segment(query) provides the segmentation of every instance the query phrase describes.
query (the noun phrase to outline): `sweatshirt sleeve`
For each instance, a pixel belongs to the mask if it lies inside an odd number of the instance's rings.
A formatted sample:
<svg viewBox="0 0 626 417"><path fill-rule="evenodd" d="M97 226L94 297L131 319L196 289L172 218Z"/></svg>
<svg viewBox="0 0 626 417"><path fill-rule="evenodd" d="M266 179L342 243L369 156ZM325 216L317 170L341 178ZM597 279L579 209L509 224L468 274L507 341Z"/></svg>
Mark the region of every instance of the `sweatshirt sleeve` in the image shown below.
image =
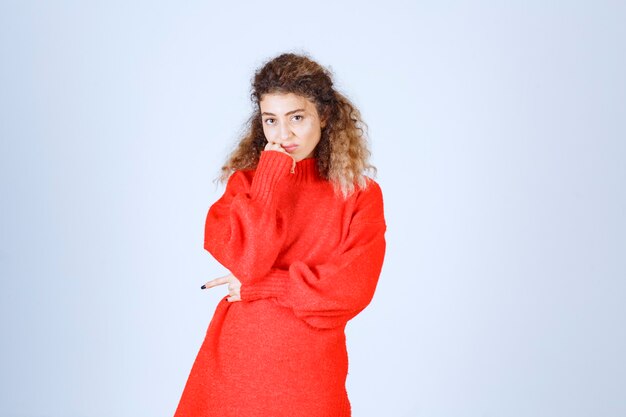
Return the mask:
<svg viewBox="0 0 626 417"><path fill-rule="evenodd" d="M311 265L301 261L293 262L288 269L271 268L267 275L255 282L242 284L240 291L242 302L266 298L276 298L279 304L291 308L296 316L315 328L329 328L342 327L368 305L373 297L382 268L386 247L385 235L386 225L383 214L382 197L379 186L374 182L374 189L353 216L347 237L328 260L318 265Z"/></svg>
<svg viewBox="0 0 626 417"><path fill-rule="evenodd" d="M281 179L290 174L293 160L291 156L275 151L262 151L255 173L251 180L241 171L234 172L228 180L224 194L209 209L205 223L204 248L221 264L236 276L242 283L266 275L274 263L284 242L285 232L283 218L277 207L277 188Z"/></svg>

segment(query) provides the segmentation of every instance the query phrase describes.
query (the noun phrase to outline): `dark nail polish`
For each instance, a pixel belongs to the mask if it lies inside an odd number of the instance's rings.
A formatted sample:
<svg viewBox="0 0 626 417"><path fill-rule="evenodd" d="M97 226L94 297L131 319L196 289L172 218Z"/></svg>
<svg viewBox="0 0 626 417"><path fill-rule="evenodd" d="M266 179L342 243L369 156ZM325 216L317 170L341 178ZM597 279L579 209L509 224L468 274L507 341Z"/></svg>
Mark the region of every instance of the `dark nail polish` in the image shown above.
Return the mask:
<svg viewBox="0 0 626 417"><path fill-rule="evenodd" d="M202 285L201 288L202 289L206 289L206 285Z"/></svg>

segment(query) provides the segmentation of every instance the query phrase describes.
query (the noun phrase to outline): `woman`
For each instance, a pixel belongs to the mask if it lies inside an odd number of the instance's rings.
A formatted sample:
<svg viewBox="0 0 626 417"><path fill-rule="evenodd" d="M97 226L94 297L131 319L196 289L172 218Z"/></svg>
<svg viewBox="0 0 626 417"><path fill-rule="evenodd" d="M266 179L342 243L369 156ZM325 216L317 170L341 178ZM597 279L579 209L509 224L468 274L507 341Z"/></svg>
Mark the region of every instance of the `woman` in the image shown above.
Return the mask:
<svg viewBox="0 0 626 417"><path fill-rule="evenodd" d="M379 185L362 172L375 167L368 163L369 154L359 112L348 99L334 90L330 72L306 56L287 53L270 60L255 73L251 97L256 108L248 123L248 130L223 167L221 179L227 181L225 192L210 208L206 219L204 247L231 273L206 283L202 289L227 284L229 295L220 300L188 379L175 416L264 417L342 417L352 415L345 387L348 367L345 333L346 323L366 307L372 299L382 267L386 244L382 194Z"/></svg>

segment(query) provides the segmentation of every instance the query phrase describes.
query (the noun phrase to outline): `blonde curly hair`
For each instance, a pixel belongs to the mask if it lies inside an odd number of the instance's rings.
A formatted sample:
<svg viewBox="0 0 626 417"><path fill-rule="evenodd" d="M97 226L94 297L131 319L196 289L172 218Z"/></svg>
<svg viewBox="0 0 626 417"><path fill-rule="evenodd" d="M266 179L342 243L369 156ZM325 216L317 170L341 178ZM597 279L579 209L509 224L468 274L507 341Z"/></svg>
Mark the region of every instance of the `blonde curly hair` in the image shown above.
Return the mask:
<svg viewBox="0 0 626 417"><path fill-rule="evenodd" d="M320 176L332 182L336 193L341 193L345 199L358 187L365 188L367 184L365 173L369 171L375 176L378 169L369 163L370 152L366 132L367 126L361 118L361 114L348 98L333 88L332 73L305 54L284 53L266 62L256 71L252 80L251 99L255 109L245 124L242 136L222 167L220 176L216 179L224 183L236 170L255 169L267 142L263 130L259 103L265 94L282 93L293 93L306 98L314 103L321 120L325 120L326 124L322 129L320 141L315 148L313 157L317 158L317 166Z"/></svg>

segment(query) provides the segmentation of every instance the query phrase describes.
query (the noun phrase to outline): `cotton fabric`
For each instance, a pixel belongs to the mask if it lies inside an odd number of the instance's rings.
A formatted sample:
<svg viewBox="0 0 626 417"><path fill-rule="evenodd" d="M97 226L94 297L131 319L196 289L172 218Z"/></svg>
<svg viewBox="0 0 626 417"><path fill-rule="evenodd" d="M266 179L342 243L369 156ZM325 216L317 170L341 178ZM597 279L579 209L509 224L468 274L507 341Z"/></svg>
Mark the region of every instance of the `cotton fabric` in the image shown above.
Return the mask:
<svg viewBox="0 0 626 417"><path fill-rule="evenodd" d="M229 177L224 194L209 209L205 224L204 248L241 281L241 301L228 302L226 296L219 301L181 396L175 417L351 417L351 406L345 387L348 370L345 325L371 302L381 273L386 247L385 235L386 229L382 193L376 181L367 176L367 187L356 191L345 200L334 192L332 184L319 175L316 157L297 161L294 169L292 157L279 151L262 151L257 168L237 171Z"/></svg>

